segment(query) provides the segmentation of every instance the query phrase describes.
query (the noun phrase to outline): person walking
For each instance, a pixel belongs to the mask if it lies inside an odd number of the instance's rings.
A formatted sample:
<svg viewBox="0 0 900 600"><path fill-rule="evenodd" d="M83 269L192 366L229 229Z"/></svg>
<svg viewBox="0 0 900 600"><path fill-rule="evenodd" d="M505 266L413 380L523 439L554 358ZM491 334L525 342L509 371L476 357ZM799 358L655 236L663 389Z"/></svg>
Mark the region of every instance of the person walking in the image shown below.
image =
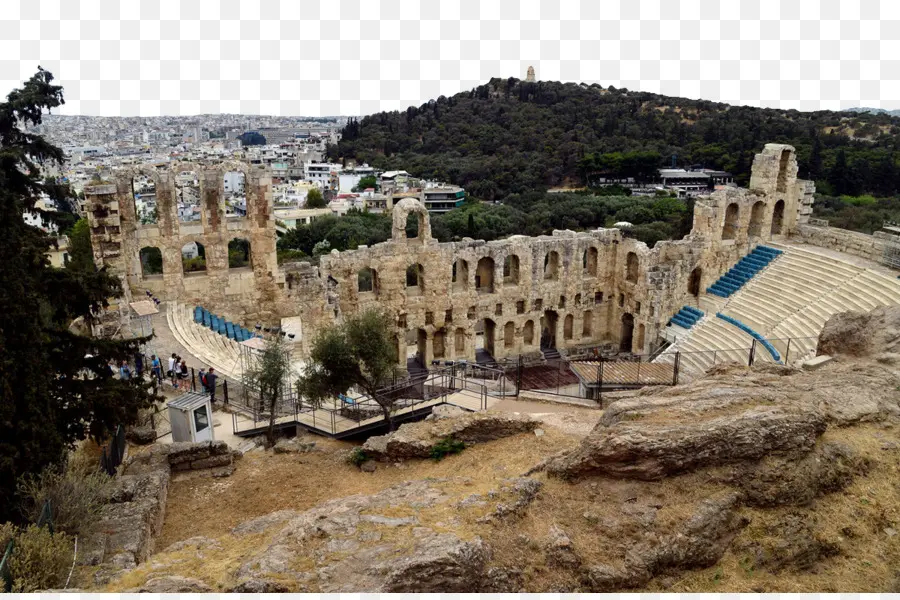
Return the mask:
<svg viewBox="0 0 900 600"><path fill-rule="evenodd" d="M215 397L216 393L216 384L217 376L213 367L210 367L207 373L206 378L207 384L207 388L210 394L210 399L212 404L215 405L216 399Z"/></svg>
<svg viewBox="0 0 900 600"><path fill-rule="evenodd" d="M170 379L171 383L173 387L177 387L176 382L176 373L175 369L176 365L176 354L172 352L172 354L168 361L168 368L167 375Z"/></svg>
<svg viewBox="0 0 900 600"><path fill-rule="evenodd" d="M155 379L158 384L161 384L162 380L161 363L159 358L155 354L151 356L151 375L153 379Z"/></svg>
<svg viewBox="0 0 900 600"><path fill-rule="evenodd" d="M188 391L189 387L188 380L188 368L184 359L181 359L180 368L180 376L182 383L182 387L183 391Z"/></svg>
<svg viewBox="0 0 900 600"><path fill-rule="evenodd" d="M207 382L207 374L205 368L201 368L199 372L199 378L201 389L204 393L208 393Z"/></svg>

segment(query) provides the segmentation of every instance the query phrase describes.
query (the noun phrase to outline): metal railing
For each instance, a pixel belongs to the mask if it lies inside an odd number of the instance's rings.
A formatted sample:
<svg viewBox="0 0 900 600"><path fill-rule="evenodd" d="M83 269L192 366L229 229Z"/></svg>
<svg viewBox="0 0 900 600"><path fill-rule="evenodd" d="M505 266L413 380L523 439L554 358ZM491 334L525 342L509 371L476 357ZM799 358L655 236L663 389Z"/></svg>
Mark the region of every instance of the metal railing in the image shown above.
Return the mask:
<svg viewBox="0 0 900 600"><path fill-rule="evenodd" d="M112 476L116 475L118 467L123 463L126 444L124 428L119 424L114 435L105 447L101 449L100 465L104 472Z"/></svg>

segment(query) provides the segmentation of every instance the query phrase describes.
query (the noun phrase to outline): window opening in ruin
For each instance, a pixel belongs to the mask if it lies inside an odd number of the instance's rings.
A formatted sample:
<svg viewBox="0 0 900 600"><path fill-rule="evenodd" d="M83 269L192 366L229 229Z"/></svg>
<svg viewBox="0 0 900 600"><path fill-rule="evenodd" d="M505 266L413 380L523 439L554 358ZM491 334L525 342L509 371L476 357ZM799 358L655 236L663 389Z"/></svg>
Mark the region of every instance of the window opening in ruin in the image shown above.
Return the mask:
<svg viewBox="0 0 900 600"><path fill-rule="evenodd" d="M790 158L790 150L784 149L781 154L779 164L779 171L777 177L776 192L786 192L787 182L787 170Z"/></svg>
<svg viewBox="0 0 900 600"><path fill-rule="evenodd" d="M624 306L624 302L625 298L623 293L620 293L618 299L618 305L620 308Z"/></svg>
<svg viewBox="0 0 900 600"><path fill-rule="evenodd" d="M728 240L735 239L736 237L739 226L739 207L737 203L730 203L726 209L722 235L722 240Z"/></svg>
<svg viewBox="0 0 900 600"><path fill-rule="evenodd" d="M511 322L507 322L504 328L504 348L514 348L515 327L514 323L510 321Z"/></svg>
<svg viewBox="0 0 900 600"><path fill-rule="evenodd" d="M639 302L635 302L635 311L634 309L635 314L640 314L641 308L641 302L637 301Z"/></svg>
<svg viewBox="0 0 900 600"><path fill-rule="evenodd" d="M503 313L503 307L502 303L497 303L495 307L495 315L500 317Z"/></svg>
<svg viewBox="0 0 900 600"><path fill-rule="evenodd" d="M583 273L590 276L597 276L598 250L594 247L590 247L583 253Z"/></svg>
<svg viewBox="0 0 900 600"><path fill-rule="evenodd" d="M247 267L251 267L251 245L248 239L241 238L235 238L228 242L228 265L231 269Z"/></svg>
<svg viewBox="0 0 900 600"><path fill-rule="evenodd" d="M532 320L528 320L525 324L523 328L523 343L527 346L532 346L534 342L534 323Z"/></svg>
<svg viewBox="0 0 900 600"><path fill-rule="evenodd" d="M582 300L582 295L579 293L580 294L576 294L574 299L574 303L576 307L580 305Z"/></svg>
<svg viewBox="0 0 900 600"><path fill-rule="evenodd" d="M476 283L476 289L478 293L493 293L494 289L494 262L492 258L488 257L484 257L478 260L476 267L475 281Z"/></svg>
<svg viewBox="0 0 900 600"><path fill-rule="evenodd" d="M595 304L599 304L603 302L604 293L601 291L597 291L599 292L595 292L594 299Z"/></svg>
<svg viewBox="0 0 900 600"><path fill-rule="evenodd" d="M364 267L358 271L357 277L358 289L359 293L375 292L377 294L378 285L377 284L377 271L368 267Z"/></svg>
<svg viewBox="0 0 900 600"><path fill-rule="evenodd" d="M558 280L559 258L559 254L555 251L551 251L545 256L544 267L544 280Z"/></svg>
<svg viewBox="0 0 900 600"><path fill-rule="evenodd" d="M452 323L453 319L453 313L452 309L449 309L445 311L445 317L444 322L447 324Z"/></svg>
<svg viewBox="0 0 900 600"><path fill-rule="evenodd" d="M779 235L783 233L782 229L783 229L784 214L785 204L783 200L779 200L774 204L771 228L771 235Z"/></svg>
<svg viewBox="0 0 900 600"><path fill-rule="evenodd" d="M175 200L178 219L179 223L194 223L199 224L201 221L201 205L200 182L199 173L192 170L186 170L184 171L177 171L175 177Z"/></svg>
<svg viewBox="0 0 900 600"><path fill-rule="evenodd" d="M634 324L634 316L630 313L626 313L622 315L622 323L620 337L620 352L631 352L632 347Z"/></svg>
<svg viewBox="0 0 900 600"><path fill-rule="evenodd" d="M519 314L523 314L525 311L525 302L524 300L520 300L516 302L516 313Z"/></svg>
<svg viewBox="0 0 900 600"><path fill-rule="evenodd" d="M758 237L763 235L763 228L766 210L766 205L763 200L758 201L752 206L748 231L749 236Z"/></svg>
<svg viewBox="0 0 900 600"><path fill-rule="evenodd" d="M407 295L418 295L424 293L424 268L419 264L413 264L408 267L406 271L406 281Z"/></svg>
<svg viewBox="0 0 900 600"><path fill-rule="evenodd" d="M691 273L689 278L688 287L688 293L694 297L698 297L700 293L702 276L702 270L700 267L696 267Z"/></svg>
<svg viewBox="0 0 900 600"><path fill-rule="evenodd" d="M457 358L465 357L466 347L466 331L462 328L457 328L455 334L455 354Z"/></svg>
<svg viewBox="0 0 900 600"><path fill-rule="evenodd" d="M157 202L157 194L155 180L149 174L141 173L135 175L132 180L131 185L132 199L134 203L135 215L135 220L138 225L154 225L159 223L159 214Z"/></svg>
<svg viewBox="0 0 900 600"><path fill-rule="evenodd" d="M397 317L399 318L398 319L397 324L398 328L405 329L407 326L407 316L406 314L402 314Z"/></svg>
<svg viewBox="0 0 900 600"><path fill-rule="evenodd" d="M588 310L583 312L583 318L582 337L591 337L592 333L592 325L593 315L592 311Z"/></svg>
<svg viewBox="0 0 900 600"><path fill-rule="evenodd" d="M558 320L558 315L555 311L547 310L541 319L541 331L540 344L541 348L556 348L556 340Z"/></svg>
<svg viewBox="0 0 900 600"><path fill-rule="evenodd" d="M467 310L467 319L470 320L474 320L476 317L476 307L474 306L470 306Z"/></svg>
<svg viewBox="0 0 900 600"><path fill-rule="evenodd" d="M186 273L206 272L206 259L204 246L198 242L188 242L181 248L183 272Z"/></svg>
<svg viewBox="0 0 900 600"><path fill-rule="evenodd" d="M645 325L640 323L638 327L637 344L637 352L641 354L644 352Z"/></svg>
<svg viewBox="0 0 900 600"><path fill-rule="evenodd" d="M639 260L635 252L628 252L626 259L626 281L636 283L638 279L639 265Z"/></svg>
<svg viewBox="0 0 900 600"><path fill-rule="evenodd" d="M519 284L519 260L518 256L513 254L505 257L503 268L503 276L504 284L511 285Z"/></svg>
<svg viewBox="0 0 900 600"><path fill-rule="evenodd" d="M495 335L496 325L494 321L490 319L480 319L476 325L476 360L478 357L479 350L485 351L493 357L495 350Z"/></svg>
<svg viewBox="0 0 900 600"><path fill-rule="evenodd" d="M421 215L415 212L407 214L406 235L407 239L414 239L418 238L421 229L420 222L422 219Z"/></svg>
<svg viewBox="0 0 900 600"><path fill-rule="evenodd" d="M565 308L566 304L566 297L563 295L561 295L559 299L559 308Z"/></svg>
<svg viewBox="0 0 900 600"><path fill-rule="evenodd" d="M227 218L241 218L248 216L248 206L245 189L246 181L245 174L241 171L230 171L223 174L223 192L220 204ZM293 201L284 196L274 199L274 208L299 208L299 200Z"/></svg>
<svg viewBox="0 0 900 600"><path fill-rule="evenodd" d="M160 249L156 247L142 247L139 252L142 276L144 279L155 278L161 278L163 271L163 266L162 253Z"/></svg>
<svg viewBox="0 0 900 600"><path fill-rule="evenodd" d="M459 291L467 289L468 281L468 263L463 259L459 259L452 265L452 285L454 290Z"/></svg>
<svg viewBox="0 0 900 600"><path fill-rule="evenodd" d="M533 306L533 310L538 311L542 310L542 299L539 298L534 301Z"/></svg>
<svg viewBox="0 0 900 600"><path fill-rule="evenodd" d="M432 351L433 359L444 359L446 356L446 352L445 348L446 344L445 337L446 339L446 332L443 328L434 332L432 339Z"/></svg>
<svg viewBox="0 0 900 600"><path fill-rule="evenodd" d="M564 324L564 340L571 340L573 336L573 316L570 314L565 317Z"/></svg>
<svg viewBox="0 0 900 600"><path fill-rule="evenodd" d="M433 325L434 321L433 312L429 311L426 311L425 316L425 324L428 325Z"/></svg>

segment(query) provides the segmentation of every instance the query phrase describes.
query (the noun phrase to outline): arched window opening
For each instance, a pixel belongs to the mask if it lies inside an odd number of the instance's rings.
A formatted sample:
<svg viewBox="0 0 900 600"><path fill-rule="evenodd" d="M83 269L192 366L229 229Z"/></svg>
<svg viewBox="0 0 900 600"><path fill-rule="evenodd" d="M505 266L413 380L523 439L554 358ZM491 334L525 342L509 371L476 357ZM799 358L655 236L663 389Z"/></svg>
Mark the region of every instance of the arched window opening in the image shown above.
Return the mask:
<svg viewBox="0 0 900 600"><path fill-rule="evenodd" d="M228 242L228 262L229 268L233 269L247 267L251 267L251 246L249 240L242 238L235 238Z"/></svg>
<svg viewBox="0 0 900 600"><path fill-rule="evenodd" d="M378 285L377 284L377 271L368 267L364 267L357 272L358 293L366 293L373 292L377 294Z"/></svg>
<svg viewBox="0 0 900 600"><path fill-rule="evenodd" d="M204 246L198 242L189 242L182 247L182 264L184 273L206 272L206 259Z"/></svg>
<svg viewBox="0 0 900 600"><path fill-rule="evenodd" d="M771 235L779 235L783 233L784 212L785 204L783 200L778 200L774 205L771 228Z"/></svg>
<svg viewBox="0 0 900 600"><path fill-rule="evenodd" d="M523 342L525 346L532 346L534 343L534 323L531 319L524 324L523 330Z"/></svg>
<svg viewBox="0 0 900 600"><path fill-rule="evenodd" d="M480 319L476 325L476 360L480 352L486 352L493 356L495 349L495 345L496 325L494 321L490 319Z"/></svg>
<svg viewBox="0 0 900 600"><path fill-rule="evenodd" d="M245 174L241 171L230 171L223 174L223 190L222 203L226 218L237 218L246 217L248 212L245 188L246 183ZM293 203L289 203L285 198L280 198L275 200L277 207L296 207Z"/></svg>
<svg viewBox="0 0 900 600"><path fill-rule="evenodd" d="M592 333L592 327L593 315L592 311L588 310L589 311L584 311L583 316L582 337L591 337Z"/></svg>
<svg viewBox="0 0 900 600"><path fill-rule="evenodd" d="M688 293L694 297L698 297L700 293L702 276L702 270L700 267L696 267L690 274L688 284Z"/></svg>
<svg viewBox="0 0 900 600"><path fill-rule="evenodd" d="M417 213L409 213L407 216L406 229L405 227L407 239L415 239L419 237L419 233L422 229L421 224L423 217Z"/></svg>
<svg viewBox="0 0 900 600"><path fill-rule="evenodd" d="M638 282L639 260L635 252L628 252L626 259L626 281L634 283Z"/></svg>
<svg viewBox="0 0 900 600"><path fill-rule="evenodd" d="M444 329L436 330L432 339L432 353L434 359L443 359L446 357L445 342L446 333Z"/></svg>
<svg viewBox="0 0 900 600"><path fill-rule="evenodd" d="M583 273L589 276L597 276L598 253L597 249L594 247L590 247L583 253Z"/></svg>
<svg viewBox="0 0 900 600"><path fill-rule="evenodd" d="M494 289L494 262L492 258L488 257L483 257L477 262L475 277L476 289L478 293L493 293Z"/></svg>
<svg viewBox="0 0 900 600"><path fill-rule="evenodd" d="M634 324L634 316L630 313L625 313L622 317L622 324L620 338L620 352L631 352L632 348Z"/></svg>
<svg viewBox="0 0 900 600"><path fill-rule="evenodd" d="M519 259L517 255L512 254L507 256L504 260L503 271L503 276L504 284L511 285L519 284L519 270L520 266Z"/></svg>
<svg viewBox="0 0 900 600"><path fill-rule="evenodd" d="M156 247L145 247L140 249L139 254L143 279L160 278L163 272L163 263L161 250Z"/></svg>
<svg viewBox="0 0 900 600"><path fill-rule="evenodd" d="M571 340L573 336L573 324L574 320L572 315L570 314L565 317L564 324L564 340Z"/></svg>
<svg viewBox="0 0 900 600"><path fill-rule="evenodd" d="M199 175L196 171L190 170L185 170L176 172L175 180L176 204L179 223L201 223L200 179Z"/></svg>
<svg viewBox="0 0 900 600"><path fill-rule="evenodd" d="M455 291L462 291L467 289L468 281L468 264L466 260L462 259L458 259L452 266L452 286Z"/></svg>
<svg viewBox="0 0 900 600"><path fill-rule="evenodd" d="M140 225L153 225L158 224L159 217L156 194L156 187L154 179L148 174L141 173L134 176L132 180L132 192L135 209L135 220Z"/></svg>
<svg viewBox="0 0 900 600"><path fill-rule="evenodd" d="M510 321L505 324L504 329L504 347L508 349L514 347L515 339L515 327L514 323Z"/></svg>
<svg viewBox="0 0 900 600"><path fill-rule="evenodd" d="M406 287L408 295L418 295L424 293L424 268L419 264L413 264L408 267L406 271Z"/></svg>
<svg viewBox="0 0 900 600"><path fill-rule="evenodd" d="M735 239L736 238L739 225L739 207L737 203L731 203L726 207L725 217L722 234L722 239L725 240Z"/></svg>
<svg viewBox="0 0 900 600"><path fill-rule="evenodd" d="M776 192L786 192L787 184L787 170L790 158L790 150L786 149L782 151L779 163L779 170L777 178Z"/></svg>
<svg viewBox="0 0 900 600"><path fill-rule="evenodd" d="M758 201L752 206L748 231L749 236L758 237L763 235L763 225L765 217L765 210L766 206L763 200Z"/></svg>
<svg viewBox="0 0 900 600"><path fill-rule="evenodd" d="M559 254L555 251L551 251L546 254L544 264L544 280L558 280L559 262Z"/></svg>

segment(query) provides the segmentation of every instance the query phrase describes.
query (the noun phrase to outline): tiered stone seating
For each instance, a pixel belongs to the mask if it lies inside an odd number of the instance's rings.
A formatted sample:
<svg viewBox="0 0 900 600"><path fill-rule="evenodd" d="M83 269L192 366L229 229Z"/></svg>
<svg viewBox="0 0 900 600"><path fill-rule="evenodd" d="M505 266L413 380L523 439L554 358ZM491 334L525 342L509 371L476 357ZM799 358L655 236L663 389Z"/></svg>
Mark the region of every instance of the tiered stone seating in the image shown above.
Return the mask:
<svg viewBox="0 0 900 600"><path fill-rule="evenodd" d="M694 307L688 306L684 306L672 317L671 322L685 329L689 329L695 325L704 315L702 311Z"/></svg>
<svg viewBox="0 0 900 600"><path fill-rule="evenodd" d="M734 294L745 284L766 267L783 252L779 250L761 245L753 249L750 253L743 257L713 284L707 289L707 293L726 298Z"/></svg>
<svg viewBox="0 0 900 600"><path fill-rule="evenodd" d="M241 372L239 343L215 332L211 329L195 322L193 309L170 302L167 306L167 318L169 326L176 339L192 353L195 357L213 367L223 376L239 380Z"/></svg>

